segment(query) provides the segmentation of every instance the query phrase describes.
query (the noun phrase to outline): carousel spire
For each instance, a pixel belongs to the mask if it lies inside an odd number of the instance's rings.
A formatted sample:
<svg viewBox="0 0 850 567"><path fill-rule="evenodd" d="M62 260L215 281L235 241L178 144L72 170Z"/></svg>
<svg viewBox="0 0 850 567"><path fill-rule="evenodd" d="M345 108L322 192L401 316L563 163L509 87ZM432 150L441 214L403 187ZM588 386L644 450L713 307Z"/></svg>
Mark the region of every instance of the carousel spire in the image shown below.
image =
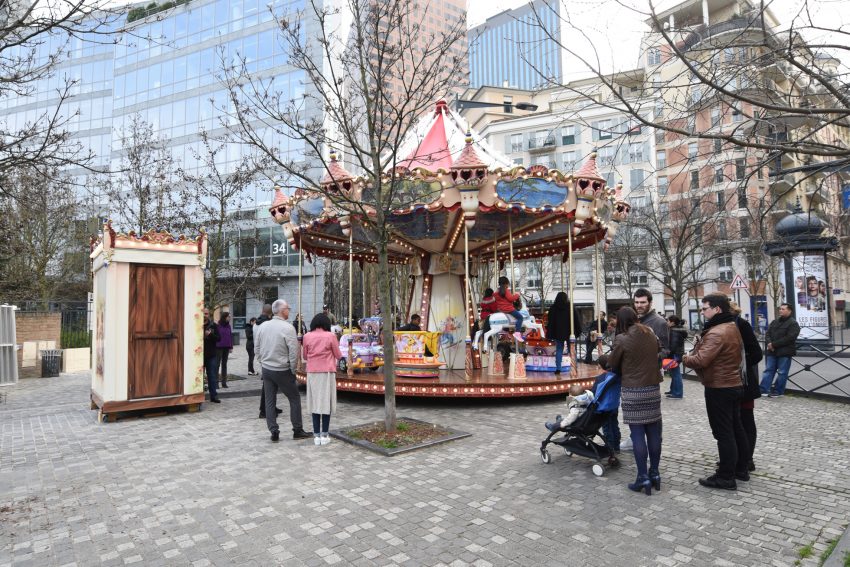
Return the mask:
<svg viewBox="0 0 850 567"><path fill-rule="evenodd" d="M598 194L603 192L605 185L605 180L601 176L598 169L596 161L597 155L595 148L591 153L586 161L575 175L576 183L575 189L577 198L573 233L578 235L587 219L591 218L593 209L592 205Z"/></svg>
<svg viewBox="0 0 850 567"><path fill-rule="evenodd" d="M274 188L275 196L269 210L273 218L280 224L288 221L289 213L290 200L284 193L278 183L276 183Z"/></svg>
<svg viewBox="0 0 850 567"><path fill-rule="evenodd" d="M473 169L486 168L487 164L482 161L473 144L473 138L470 130L468 128L465 138L465 145L459 157L452 165L452 170L465 169Z"/></svg>
<svg viewBox="0 0 850 567"><path fill-rule="evenodd" d="M345 182L353 180L353 176L348 172L344 168L338 161L338 155L335 149L331 149L330 154L330 161L326 167L326 172L320 183L324 186L335 185L341 185Z"/></svg>

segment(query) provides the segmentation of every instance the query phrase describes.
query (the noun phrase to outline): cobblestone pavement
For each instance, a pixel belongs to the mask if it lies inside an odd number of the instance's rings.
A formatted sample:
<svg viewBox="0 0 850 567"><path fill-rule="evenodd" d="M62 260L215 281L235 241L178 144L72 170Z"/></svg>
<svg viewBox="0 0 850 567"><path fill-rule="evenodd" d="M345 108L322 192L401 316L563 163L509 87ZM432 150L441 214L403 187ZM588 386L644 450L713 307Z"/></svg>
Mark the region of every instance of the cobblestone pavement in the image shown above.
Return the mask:
<svg viewBox="0 0 850 567"><path fill-rule="evenodd" d="M274 445L257 413L257 397L227 397L220 405L205 404L203 411L98 424L88 405L88 375L79 374L50 379L29 379L6 389L8 400L0 406L0 565L312 565L592 565L793 565L801 546L814 543L815 554L801 564L816 566L819 553L850 522L850 413L847 405L793 397L756 402L760 436L755 459L759 470L735 494L698 487L697 478L712 471L716 447L709 433L700 385L688 381L683 401L664 400L663 489L649 497L625 489L636 473L630 454L623 453L624 466L597 479L591 472L590 460L553 453L553 464L542 465L538 449L545 432L542 423L563 408L563 400L463 402L399 401L400 414L472 432L472 437L431 449L391 458L377 456L336 441L322 447L286 439ZM383 418L382 399L342 395L332 428ZM233 391L256 389L257 380L233 381Z"/></svg>

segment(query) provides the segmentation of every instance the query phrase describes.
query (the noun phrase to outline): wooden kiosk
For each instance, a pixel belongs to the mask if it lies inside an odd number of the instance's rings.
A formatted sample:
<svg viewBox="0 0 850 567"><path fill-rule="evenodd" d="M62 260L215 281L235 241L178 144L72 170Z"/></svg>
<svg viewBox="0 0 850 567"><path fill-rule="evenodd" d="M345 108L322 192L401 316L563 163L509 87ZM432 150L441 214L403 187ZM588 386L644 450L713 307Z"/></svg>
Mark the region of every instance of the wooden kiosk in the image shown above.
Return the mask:
<svg viewBox="0 0 850 567"><path fill-rule="evenodd" d="M205 400L203 386L203 339L202 335L204 287L203 268L206 262L207 243L204 231L195 239L176 238L167 233L150 231L138 237L132 230L128 235L118 234L107 222L101 238L92 242L91 253L94 288L94 324L92 360L91 408L99 410L98 421L106 421L117 412L186 405L192 412Z"/></svg>

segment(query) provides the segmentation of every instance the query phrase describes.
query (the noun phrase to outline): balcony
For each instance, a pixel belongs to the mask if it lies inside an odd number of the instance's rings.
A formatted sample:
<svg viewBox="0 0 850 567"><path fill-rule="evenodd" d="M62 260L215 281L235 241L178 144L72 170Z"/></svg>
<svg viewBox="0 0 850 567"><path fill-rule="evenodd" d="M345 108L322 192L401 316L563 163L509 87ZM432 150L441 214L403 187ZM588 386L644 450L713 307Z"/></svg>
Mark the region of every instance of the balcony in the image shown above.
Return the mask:
<svg viewBox="0 0 850 567"><path fill-rule="evenodd" d="M556 146L555 137L548 137L544 139L538 138L531 138L528 142L528 151L531 153L543 153L553 151Z"/></svg>
<svg viewBox="0 0 850 567"><path fill-rule="evenodd" d="M681 47L681 51L688 51L707 40L715 40L719 37L730 32L735 32L736 37L740 39L741 31L745 30L758 23L758 19L741 17L705 26L704 24L696 27L683 41ZM730 45L720 45L717 47L727 47ZM753 29L754 33L759 30Z"/></svg>

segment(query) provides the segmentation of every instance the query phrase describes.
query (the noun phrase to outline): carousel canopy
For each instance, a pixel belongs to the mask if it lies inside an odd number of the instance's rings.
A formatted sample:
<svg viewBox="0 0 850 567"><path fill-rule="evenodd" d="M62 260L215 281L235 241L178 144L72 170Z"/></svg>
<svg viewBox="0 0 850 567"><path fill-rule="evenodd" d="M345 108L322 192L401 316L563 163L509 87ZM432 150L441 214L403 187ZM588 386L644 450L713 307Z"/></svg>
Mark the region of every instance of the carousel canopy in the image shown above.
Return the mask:
<svg viewBox="0 0 850 567"><path fill-rule="evenodd" d="M507 259L511 239L514 258L519 259L565 254L568 249L568 231L573 227L573 249L580 249L612 236L616 223L628 214L628 206L616 199L599 174L594 152L575 174L541 166L514 167L465 124L464 120L440 100L433 111L415 126L400 145L397 154L405 158L384 173L384 182L396 187L392 209L386 216L395 236L389 248L390 262L424 264L464 252L463 227L468 227L470 257L483 261ZM332 152L322 183L322 194L306 191L289 200L278 190L270 212L283 228L289 241L307 253L325 257L344 259L349 255L349 228L353 236L352 252L358 260L377 261L365 217L372 216L374 199L369 178L348 174ZM340 191L345 199L333 198Z"/></svg>

